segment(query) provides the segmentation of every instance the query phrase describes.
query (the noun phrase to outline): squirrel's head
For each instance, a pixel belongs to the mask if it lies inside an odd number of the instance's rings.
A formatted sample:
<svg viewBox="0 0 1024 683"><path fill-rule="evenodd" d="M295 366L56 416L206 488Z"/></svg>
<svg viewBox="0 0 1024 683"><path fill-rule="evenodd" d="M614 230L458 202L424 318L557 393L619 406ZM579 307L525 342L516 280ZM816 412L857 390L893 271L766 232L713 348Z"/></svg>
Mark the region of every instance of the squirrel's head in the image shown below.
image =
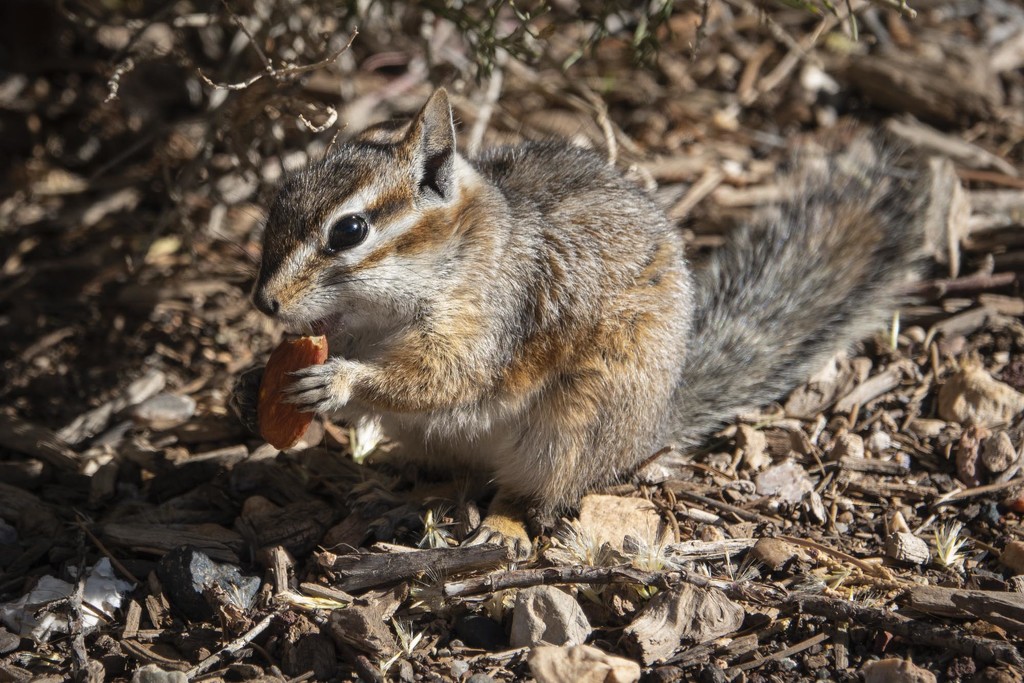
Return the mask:
<svg viewBox="0 0 1024 683"><path fill-rule="evenodd" d="M476 174L456 153L452 112L446 91L439 88L411 122L403 126L380 126L372 129L287 178L270 208L264 235L262 261L252 300L259 310L292 328L323 333L337 327L390 322L386 319L410 313L418 295L430 288L437 277L436 263L443 253L467 186Z"/></svg>

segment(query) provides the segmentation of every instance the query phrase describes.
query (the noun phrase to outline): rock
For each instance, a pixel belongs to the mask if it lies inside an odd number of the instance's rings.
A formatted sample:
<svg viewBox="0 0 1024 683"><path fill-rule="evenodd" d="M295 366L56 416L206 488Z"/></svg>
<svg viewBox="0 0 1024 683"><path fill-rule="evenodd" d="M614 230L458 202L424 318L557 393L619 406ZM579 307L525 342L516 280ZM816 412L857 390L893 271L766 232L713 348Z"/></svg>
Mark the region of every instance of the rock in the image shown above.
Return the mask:
<svg viewBox="0 0 1024 683"><path fill-rule="evenodd" d="M1000 431L985 440L981 458L983 464L991 473L1002 473L1017 461L1018 453L1007 431Z"/></svg>
<svg viewBox="0 0 1024 683"><path fill-rule="evenodd" d="M457 621L454 628L455 634L466 646L493 652L508 648L508 639L501 624L485 616L478 614L468 614Z"/></svg>
<svg viewBox="0 0 1024 683"><path fill-rule="evenodd" d="M795 460L787 460L758 474L755 479L758 494L766 496L776 496L789 503L796 504L802 499L804 495L813 489L813 484L804 469Z"/></svg>
<svg viewBox="0 0 1024 683"><path fill-rule="evenodd" d="M1000 558L1000 563L1007 567L1016 574L1024 574L1024 541L1018 540L1014 540L1006 544L1003 549Z"/></svg>
<svg viewBox="0 0 1024 683"><path fill-rule="evenodd" d="M864 665L861 670L865 683L936 683L936 677L933 673L914 664L910 661L896 658L890 658L882 660L870 662Z"/></svg>
<svg viewBox="0 0 1024 683"><path fill-rule="evenodd" d="M533 675L539 683L562 683L568 681L579 683L633 683L639 680L641 672L640 666L636 662L608 654L594 647L586 645L578 645L569 647L541 646L534 648L529 655L527 660Z"/></svg>
<svg viewBox="0 0 1024 683"><path fill-rule="evenodd" d="M469 671L469 664L463 660L459 659L455 659L451 662L450 669L451 674L454 680L458 680Z"/></svg>
<svg viewBox="0 0 1024 683"><path fill-rule="evenodd" d="M2 627L0 627L0 654L5 654L13 651L19 647L21 638L17 635L9 631Z"/></svg>
<svg viewBox="0 0 1024 683"><path fill-rule="evenodd" d="M187 683L188 679L184 672L176 671L168 672L164 671L154 664L149 664L135 671L131 679L131 683Z"/></svg>
<svg viewBox="0 0 1024 683"><path fill-rule="evenodd" d="M534 646L543 643L554 645L581 645L589 636L592 629L581 607L573 597L553 586L537 586L519 591L513 613L510 643L512 647Z"/></svg>
<svg viewBox="0 0 1024 683"><path fill-rule="evenodd" d="M261 582L259 578L242 575L238 568L232 565L214 562L208 555L191 546L181 546L165 554L157 564L156 573L172 606L192 621L202 621L213 617L221 607L244 611L251 608Z"/></svg>
<svg viewBox="0 0 1024 683"><path fill-rule="evenodd" d="M831 451L831 460L838 460L844 457L864 458L865 454L865 444L863 438L856 434L846 432L837 437Z"/></svg>
<svg viewBox="0 0 1024 683"><path fill-rule="evenodd" d="M883 431L874 431L863 444L868 451L876 455L880 454L892 445L892 440L889 434Z"/></svg>
<svg viewBox="0 0 1024 683"><path fill-rule="evenodd" d="M594 540L597 548L605 543L622 552L624 539L627 534L641 539L652 545L656 545L669 542L669 532L655 506L650 502L640 498L629 498L605 495L586 495L581 502L579 517L579 528L588 537Z"/></svg>
<svg viewBox="0 0 1024 683"><path fill-rule="evenodd" d="M1024 395L1007 385L992 378L982 367L965 367L945 383L939 391L938 402L938 413L944 420L986 427L992 427L1011 422L1015 416L1024 410Z"/></svg>
<svg viewBox="0 0 1024 683"><path fill-rule="evenodd" d="M898 561L907 562L918 565L926 565L930 560L930 551L927 542L911 533L899 532L889 534L886 540L885 549L886 555Z"/></svg>
<svg viewBox="0 0 1024 683"><path fill-rule="evenodd" d="M465 683L495 683L495 680L487 674L478 673L471 676L467 679Z"/></svg>
<svg viewBox="0 0 1024 683"><path fill-rule="evenodd" d="M745 612L717 588L703 588L682 584L668 591L656 595L624 631L624 644L627 651L641 660L646 667L672 655L681 646L706 642L737 630L743 622Z"/></svg>
<svg viewBox="0 0 1024 683"><path fill-rule="evenodd" d="M759 562L772 571L777 571L800 554L797 547L783 540L772 538L760 538L751 549L749 556L751 560Z"/></svg>
<svg viewBox="0 0 1024 683"><path fill-rule="evenodd" d="M181 425L188 421L196 412L196 401L189 396L180 396L164 392L154 396L133 407L131 413L134 420L156 431L168 430Z"/></svg>

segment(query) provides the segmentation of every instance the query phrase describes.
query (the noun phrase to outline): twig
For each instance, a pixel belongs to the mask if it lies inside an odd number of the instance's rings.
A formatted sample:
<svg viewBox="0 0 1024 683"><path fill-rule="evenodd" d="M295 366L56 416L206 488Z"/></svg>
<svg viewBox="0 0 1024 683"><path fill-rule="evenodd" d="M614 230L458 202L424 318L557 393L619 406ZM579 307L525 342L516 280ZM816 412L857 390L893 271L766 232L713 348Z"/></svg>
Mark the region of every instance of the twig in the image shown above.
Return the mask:
<svg viewBox="0 0 1024 683"><path fill-rule="evenodd" d="M186 676L189 680L193 680L226 656L233 654L248 644L269 627L273 619L281 612L274 610L241 636L232 641L220 650L214 653L187 671Z"/></svg>
<svg viewBox="0 0 1024 683"><path fill-rule="evenodd" d="M744 599L761 599L778 589L774 587L759 586L749 583L742 585L732 582L712 579L700 574L684 570L654 571L643 571L624 565L613 567L557 567L517 570L447 582L441 589L442 596L447 598L462 597L492 593L513 588L523 588L541 585L572 584L629 584L655 586L663 589L678 583L687 583L700 587L718 587L731 598Z"/></svg>
<svg viewBox="0 0 1024 683"><path fill-rule="evenodd" d="M300 120L312 133L320 133L334 125L338 118L338 112L333 106L327 105L326 107L328 112L327 119L322 125L315 125L310 121L301 113L297 114Z"/></svg>
<svg viewBox="0 0 1024 683"><path fill-rule="evenodd" d="M911 619L902 615L823 596L805 596L792 597L790 605L799 612L812 614L828 618L832 621L851 621L863 625L884 630L906 639L917 645L927 645L942 648L972 657L985 664L1005 662L1018 667L1024 666L1024 657L1014 644L968 635L951 629L945 624L934 625Z"/></svg>
<svg viewBox="0 0 1024 683"><path fill-rule="evenodd" d="M221 3L232 19L249 40L250 44L264 64L266 70L269 74L274 71L273 63L259 45L255 37L237 14L231 9L226 0L221 0Z"/></svg>
<svg viewBox="0 0 1024 683"><path fill-rule="evenodd" d="M209 86L218 89L236 91L245 89L266 76L270 77L279 82L291 77L304 74L325 67L334 61L343 53L349 49L358 34L358 30L354 28L352 34L346 44L323 59L312 64L298 66L294 65L283 68L270 67L267 72L254 75L244 81L233 83L216 83L206 76L201 69L197 69L197 73L200 79Z"/></svg>
<svg viewBox="0 0 1024 683"><path fill-rule="evenodd" d="M479 151L486 130L494 110L495 105L500 96L504 78L504 71L502 67L505 61L506 55L505 51L499 49L496 55L495 66L490 76L486 93L470 132L467 144L467 152L470 157L475 157Z"/></svg>
<svg viewBox="0 0 1024 683"><path fill-rule="evenodd" d="M822 642L831 636L827 633L820 633L792 646L775 652L765 657L759 657L751 661L736 665L726 669L726 676L731 679L738 673L756 668L765 664L770 661L782 659L810 648Z"/></svg>
<svg viewBox="0 0 1024 683"><path fill-rule="evenodd" d="M783 521L779 518L750 511L741 507L734 505L705 496L678 488L674 488L673 491L679 497L725 512L732 514L743 520L762 523L766 522L779 524Z"/></svg>
<svg viewBox="0 0 1024 683"><path fill-rule="evenodd" d="M617 163L618 157L618 147L614 130L608 115L607 103L589 88L581 85L579 89L584 98L588 101L595 111L598 125L601 129L604 136L607 150L607 161L609 166L613 166Z"/></svg>
<svg viewBox="0 0 1024 683"><path fill-rule="evenodd" d="M866 574L891 581L895 579L888 570L881 565L866 562L843 552L807 539L803 539L787 536L780 536L780 539L799 546L816 550L857 567Z"/></svg>
<svg viewBox="0 0 1024 683"><path fill-rule="evenodd" d="M957 501L1004 490L1020 484L1020 480L1015 479L1002 482L983 485L965 489L956 490L942 495L931 504L932 509L936 509L944 505Z"/></svg>
<svg viewBox="0 0 1024 683"><path fill-rule="evenodd" d="M63 472L77 472L81 463L78 455L52 431L41 426L6 415L0 415L0 446L35 457Z"/></svg>
<svg viewBox="0 0 1024 683"><path fill-rule="evenodd" d="M110 551L92 532L87 526L79 513L79 518L76 523L80 528L105 557L107 557L115 568L124 576L136 585L142 584Z"/></svg>
<svg viewBox="0 0 1024 683"><path fill-rule="evenodd" d="M694 43L690 51L690 60L695 61L705 39L709 16L710 0L703 0L701 7L700 17L700 21L697 27Z"/></svg>
<svg viewBox="0 0 1024 683"><path fill-rule="evenodd" d="M108 93L103 102L105 104L117 99L122 77L129 72L135 67L135 61L130 56L116 66L112 75L108 80Z"/></svg>
<svg viewBox="0 0 1024 683"><path fill-rule="evenodd" d="M668 212L669 218L676 221L683 219L706 197L718 187L725 178L724 172L719 167L711 167L690 187L686 193Z"/></svg>

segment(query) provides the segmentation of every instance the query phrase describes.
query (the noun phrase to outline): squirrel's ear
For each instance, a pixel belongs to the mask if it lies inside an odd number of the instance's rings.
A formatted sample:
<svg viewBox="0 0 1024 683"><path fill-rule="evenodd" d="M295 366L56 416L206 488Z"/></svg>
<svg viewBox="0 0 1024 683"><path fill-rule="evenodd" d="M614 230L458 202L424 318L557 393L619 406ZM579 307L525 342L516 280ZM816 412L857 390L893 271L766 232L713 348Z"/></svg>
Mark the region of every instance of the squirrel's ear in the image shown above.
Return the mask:
<svg viewBox="0 0 1024 683"><path fill-rule="evenodd" d="M452 111L446 90L442 88L436 90L415 118L404 141L412 153L417 182L420 190L432 192L445 199L450 197L454 181L455 134Z"/></svg>

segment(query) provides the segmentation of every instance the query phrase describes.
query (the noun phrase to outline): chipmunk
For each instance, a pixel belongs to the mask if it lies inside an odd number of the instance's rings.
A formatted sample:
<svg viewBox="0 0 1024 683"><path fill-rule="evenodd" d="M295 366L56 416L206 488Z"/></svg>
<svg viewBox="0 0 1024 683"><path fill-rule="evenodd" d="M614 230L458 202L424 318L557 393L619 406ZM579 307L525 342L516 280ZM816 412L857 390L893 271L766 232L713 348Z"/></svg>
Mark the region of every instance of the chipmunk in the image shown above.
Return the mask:
<svg viewBox="0 0 1024 683"><path fill-rule="evenodd" d="M870 334L893 313L898 286L917 268L924 241L912 175L895 173L884 159L806 169L784 182L798 186L797 198L737 232L696 274L688 264L682 233L650 196L594 152L553 140L492 149L474 160L459 155L449 96L440 88L409 124L376 126L287 178L270 206L253 300L257 309L291 329L328 335L331 356L325 364L297 372L288 398L302 409L351 420L373 418L411 454L437 465L488 472L497 488L486 518L469 543L504 542L522 559L532 546L524 524L526 511L557 512L572 506L590 489L623 479L666 443L692 447L736 415L779 398L839 350Z"/></svg>

